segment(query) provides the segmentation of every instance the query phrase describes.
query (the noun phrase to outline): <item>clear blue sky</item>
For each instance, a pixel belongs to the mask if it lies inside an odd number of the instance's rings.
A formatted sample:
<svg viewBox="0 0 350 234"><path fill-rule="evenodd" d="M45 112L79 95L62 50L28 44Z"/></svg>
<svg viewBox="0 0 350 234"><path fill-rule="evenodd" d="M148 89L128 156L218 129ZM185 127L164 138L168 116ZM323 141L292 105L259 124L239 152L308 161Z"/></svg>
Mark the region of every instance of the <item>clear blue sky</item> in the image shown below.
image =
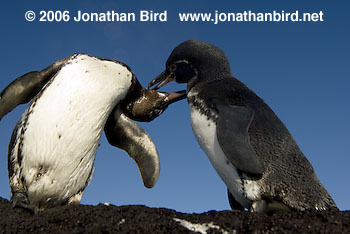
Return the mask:
<svg viewBox="0 0 350 234"><path fill-rule="evenodd" d="M122 61L129 65L144 86L165 68L164 64L173 48L184 40L193 39L207 41L223 49L230 61L232 73L265 100L285 124L306 156L312 164L319 178L342 210L350 209L349 193L350 163L349 151L350 137L350 93L350 21L349 16L350 4L347 0L327 1L228 1L212 1L208 3L200 1L93 1L8 1L2 4L0 18L1 38L0 49L1 53L0 90L19 76L27 72L44 68L57 60L79 52ZM135 164L124 152L109 145L103 135L96 157L94 178L85 191L82 204L95 204L107 202L117 205L142 204L152 207L165 207L185 212L199 212L229 209L225 186L219 178L193 136L189 120L189 108L185 100L173 105L161 116L152 122L141 124L152 137L158 149L161 162L161 172L157 185L152 189L146 189L143 185ZM32 10L38 15L41 10L69 10L72 16L79 10L90 12L105 12L109 10L137 13L141 10L168 11L168 22L97 22L93 23L61 22L27 22L23 16L27 10ZM191 23L179 22L178 12L215 12L237 12L248 10L259 12L281 11L290 12L324 12L324 22L270 22L210 23ZM0 123L0 196L9 199L10 193L7 172L7 147L14 126L26 106L22 105L3 118ZM168 86L167 90L177 90L185 87L176 84Z"/></svg>

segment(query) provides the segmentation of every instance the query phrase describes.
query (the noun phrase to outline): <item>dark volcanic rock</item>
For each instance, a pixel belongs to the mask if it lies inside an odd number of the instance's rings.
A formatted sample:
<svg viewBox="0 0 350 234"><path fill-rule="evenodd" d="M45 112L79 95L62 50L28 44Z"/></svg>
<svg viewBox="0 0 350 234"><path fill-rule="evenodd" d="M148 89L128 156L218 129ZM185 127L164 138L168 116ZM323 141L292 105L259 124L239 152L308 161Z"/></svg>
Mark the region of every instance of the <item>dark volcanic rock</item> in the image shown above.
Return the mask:
<svg viewBox="0 0 350 234"><path fill-rule="evenodd" d="M34 215L27 211L20 208L12 209L8 200L0 198L0 233L156 233L192 233L196 232L203 233L317 233L350 233L350 211L338 212L339 211L316 212L300 212L284 213L269 215L235 211L211 211L200 214L186 214L163 208L149 208L145 206L113 206L99 205L95 206L79 205L65 206L40 212Z"/></svg>

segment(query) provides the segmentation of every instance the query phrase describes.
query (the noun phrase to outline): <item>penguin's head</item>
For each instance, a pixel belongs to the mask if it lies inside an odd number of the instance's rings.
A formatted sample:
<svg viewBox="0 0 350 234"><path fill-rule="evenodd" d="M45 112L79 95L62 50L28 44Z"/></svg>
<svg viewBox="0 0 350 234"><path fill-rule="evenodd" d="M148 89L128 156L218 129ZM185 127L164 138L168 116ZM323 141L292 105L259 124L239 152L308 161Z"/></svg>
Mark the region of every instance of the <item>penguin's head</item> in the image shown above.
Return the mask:
<svg viewBox="0 0 350 234"><path fill-rule="evenodd" d="M120 102L120 106L124 114L130 118L137 121L148 122L154 119L163 113L171 103L172 103L185 98L186 96L184 91L174 92L159 92L155 90L145 89L141 85L135 77L133 81L133 84L128 93L126 97Z"/></svg>
<svg viewBox="0 0 350 234"><path fill-rule="evenodd" d="M171 53L166 63L166 67L165 71L155 78L148 84L148 88L155 85L154 89L156 90L163 86L170 81L175 81L178 83L188 83L188 89L196 83L204 80L207 81L216 79L222 75L230 74L230 65L226 56L222 50L208 43L194 40L189 40L178 45Z"/></svg>

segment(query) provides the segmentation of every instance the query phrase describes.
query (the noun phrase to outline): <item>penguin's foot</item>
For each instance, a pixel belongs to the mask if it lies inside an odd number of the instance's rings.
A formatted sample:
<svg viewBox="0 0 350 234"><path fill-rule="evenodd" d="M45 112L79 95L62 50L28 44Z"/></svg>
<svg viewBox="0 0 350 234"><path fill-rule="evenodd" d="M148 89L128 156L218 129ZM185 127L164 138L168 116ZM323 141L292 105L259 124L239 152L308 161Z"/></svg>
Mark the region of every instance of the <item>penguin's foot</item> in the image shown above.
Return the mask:
<svg viewBox="0 0 350 234"><path fill-rule="evenodd" d="M249 210L250 212L254 212L269 213L282 212L291 211L291 210L288 206L281 202L277 201L266 202L265 200L260 200L258 201L254 201L251 206Z"/></svg>
<svg viewBox="0 0 350 234"><path fill-rule="evenodd" d="M283 203L278 201L270 201L272 202L268 203L268 212L274 213L275 212L288 212L292 211L292 209Z"/></svg>
<svg viewBox="0 0 350 234"><path fill-rule="evenodd" d="M258 201L254 201L251 206L249 210L250 212L254 212L267 213L268 209L268 206L266 201L264 200L260 200Z"/></svg>
<svg viewBox="0 0 350 234"><path fill-rule="evenodd" d="M25 193L23 192L17 192L15 193L14 193L11 199L12 204L12 208L22 208L29 211L33 214L37 214L39 210L37 210L39 209L35 206L30 205L27 197Z"/></svg>
<svg viewBox="0 0 350 234"><path fill-rule="evenodd" d="M69 199L67 203L68 205L73 204L80 204L80 202L82 198L83 193L81 190L80 192L76 194Z"/></svg>

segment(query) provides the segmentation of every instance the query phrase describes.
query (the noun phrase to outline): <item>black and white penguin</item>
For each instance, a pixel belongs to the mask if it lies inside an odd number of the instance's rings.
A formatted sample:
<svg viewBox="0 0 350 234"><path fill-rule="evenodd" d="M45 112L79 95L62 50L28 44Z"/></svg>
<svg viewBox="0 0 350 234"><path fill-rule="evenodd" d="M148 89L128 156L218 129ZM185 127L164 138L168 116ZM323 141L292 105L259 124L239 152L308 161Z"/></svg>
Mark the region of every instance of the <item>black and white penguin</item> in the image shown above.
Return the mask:
<svg viewBox="0 0 350 234"><path fill-rule="evenodd" d="M18 105L32 101L19 120L13 132L9 146L8 157L8 165L11 190L11 200L14 206L19 206L35 210L80 202L84 190L92 178L94 159L103 129L110 144L126 151L135 161L141 174L144 184L148 188L153 187L157 180L159 173L159 160L156 148L151 138L143 129L129 118L140 121L150 121L160 115L179 95L174 93L161 93L143 88L130 68L125 64L117 61L99 58L84 54L76 54L70 57L58 61L41 71L30 72L20 77L7 86L0 94L0 119Z"/></svg>
<svg viewBox="0 0 350 234"><path fill-rule="evenodd" d="M278 210L306 210L310 209L323 210L337 207L331 197L316 176L312 166L302 153L295 141L285 126L264 101L245 85L231 74L229 62L223 51L208 43L190 40L182 43L173 50L166 63L166 70L149 83L149 87L154 86L156 90L170 81L181 83L187 83L187 98L190 108L192 128L198 142L207 155L213 166L228 188L229 199L232 209L249 210L255 212L266 212Z"/></svg>

